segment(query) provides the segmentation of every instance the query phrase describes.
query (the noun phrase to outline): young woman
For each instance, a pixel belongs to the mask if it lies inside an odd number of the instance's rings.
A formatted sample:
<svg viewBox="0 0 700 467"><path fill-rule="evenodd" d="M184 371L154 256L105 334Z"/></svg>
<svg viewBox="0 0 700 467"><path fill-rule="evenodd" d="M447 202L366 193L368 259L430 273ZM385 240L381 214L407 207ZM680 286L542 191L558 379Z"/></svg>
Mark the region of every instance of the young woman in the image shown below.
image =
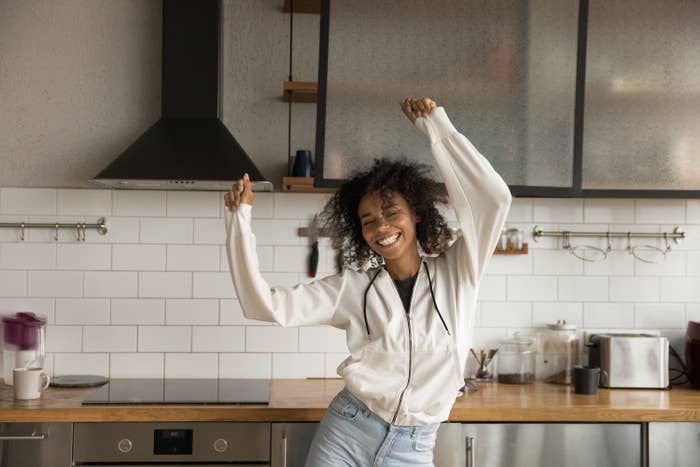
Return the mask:
<svg viewBox="0 0 700 467"><path fill-rule="evenodd" d="M343 248L346 263L357 268L294 287L269 287L259 271L254 234L250 226L253 197L247 175L237 181L225 197L228 259L239 301L247 318L276 322L283 326L328 325L345 330L350 355L337 369L346 387L334 398L322 420L307 457L306 466L432 466L432 453L439 423L446 420L463 381L463 371L471 341L479 283L502 230L511 201L509 189L490 164L450 122L444 110L429 99L405 99L400 105L405 114L430 140L431 149L446 186L450 204L456 212L460 236L448 247L451 235L435 204L446 201L435 181L426 176L427 168L418 164L380 160L368 171L357 175L335 192L323 213L335 233L333 245ZM431 256L421 255L418 244Z"/></svg>

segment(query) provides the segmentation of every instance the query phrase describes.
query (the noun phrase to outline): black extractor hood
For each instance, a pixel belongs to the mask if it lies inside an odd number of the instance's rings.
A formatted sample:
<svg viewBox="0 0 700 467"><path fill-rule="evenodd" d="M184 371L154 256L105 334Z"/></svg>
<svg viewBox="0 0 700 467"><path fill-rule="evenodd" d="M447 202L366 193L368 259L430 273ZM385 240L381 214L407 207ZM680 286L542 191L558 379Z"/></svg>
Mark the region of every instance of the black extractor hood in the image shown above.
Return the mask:
<svg viewBox="0 0 700 467"><path fill-rule="evenodd" d="M250 158L219 118L220 100L220 52L221 0L163 0L162 91L162 117L91 181L109 188L155 189L228 190L233 182L247 172L250 177L254 191L272 191L272 183L265 180Z"/></svg>

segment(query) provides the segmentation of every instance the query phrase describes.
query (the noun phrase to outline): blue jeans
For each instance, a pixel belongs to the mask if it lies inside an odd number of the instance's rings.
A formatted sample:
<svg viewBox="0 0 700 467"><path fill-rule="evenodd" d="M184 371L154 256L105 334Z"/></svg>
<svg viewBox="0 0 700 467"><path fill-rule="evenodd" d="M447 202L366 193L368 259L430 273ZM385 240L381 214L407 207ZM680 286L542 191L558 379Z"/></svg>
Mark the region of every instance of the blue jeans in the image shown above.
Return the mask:
<svg viewBox="0 0 700 467"><path fill-rule="evenodd" d="M344 388L333 400L324 415L312 442L306 461L305 467L380 467L418 466L423 467L433 467L433 454L439 423L423 426L392 426L372 412L361 402Z"/></svg>

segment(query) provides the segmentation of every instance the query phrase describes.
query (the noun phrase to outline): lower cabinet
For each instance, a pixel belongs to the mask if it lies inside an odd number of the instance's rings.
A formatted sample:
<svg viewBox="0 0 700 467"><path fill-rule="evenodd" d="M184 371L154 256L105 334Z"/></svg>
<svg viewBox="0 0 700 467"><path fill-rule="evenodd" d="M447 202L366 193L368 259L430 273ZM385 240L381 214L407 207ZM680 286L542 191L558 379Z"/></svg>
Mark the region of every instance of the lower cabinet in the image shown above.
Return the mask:
<svg viewBox="0 0 700 467"><path fill-rule="evenodd" d="M700 463L700 423L673 423L649 423L648 435L649 439L649 467L697 467Z"/></svg>
<svg viewBox="0 0 700 467"><path fill-rule="evenodd" d="M507 424L477 423L471 424L443 423L439 430L434 455L435 467L557 467L561 466L574 467L641 467L641 424L568 424L550 423L546 424L526 423Z"/></svg>
<svg viewBox="0 0 700 467"><path fill-rule="evenodd" d="M73 427L72 423L0 423L0 467L71 467Z"/></svg>
<svg viewBox="0 0 700 467"><path fill-rule="evenodd" d="M315 422L307 423L272 423L271 430L271 467L304 467L305 462L308 451L319 424Z"/></svg>

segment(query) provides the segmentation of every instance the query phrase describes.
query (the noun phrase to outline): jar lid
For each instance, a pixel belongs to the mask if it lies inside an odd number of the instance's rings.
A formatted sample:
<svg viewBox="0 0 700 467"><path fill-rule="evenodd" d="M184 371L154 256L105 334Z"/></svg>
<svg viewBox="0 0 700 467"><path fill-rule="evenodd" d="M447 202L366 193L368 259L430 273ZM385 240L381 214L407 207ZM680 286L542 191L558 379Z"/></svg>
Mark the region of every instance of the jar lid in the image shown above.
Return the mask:
<svg viewBox="0 0 700 467"><path fill-rule="evenodd" d="M566 320L558 320L556 324L547 324L547 328L549 329L556 330L576 330L576 325L574 324L567 324Z"/></svg>
<svg viewBox="0 0 700 467"><path fill-rule="evenodd" d="M527 351L531 350L533 346L534 342L533 338L529 336L520 335L520 333L516 331L511 338L502 341L502 346L515 346L520 352Z"/></svg>

